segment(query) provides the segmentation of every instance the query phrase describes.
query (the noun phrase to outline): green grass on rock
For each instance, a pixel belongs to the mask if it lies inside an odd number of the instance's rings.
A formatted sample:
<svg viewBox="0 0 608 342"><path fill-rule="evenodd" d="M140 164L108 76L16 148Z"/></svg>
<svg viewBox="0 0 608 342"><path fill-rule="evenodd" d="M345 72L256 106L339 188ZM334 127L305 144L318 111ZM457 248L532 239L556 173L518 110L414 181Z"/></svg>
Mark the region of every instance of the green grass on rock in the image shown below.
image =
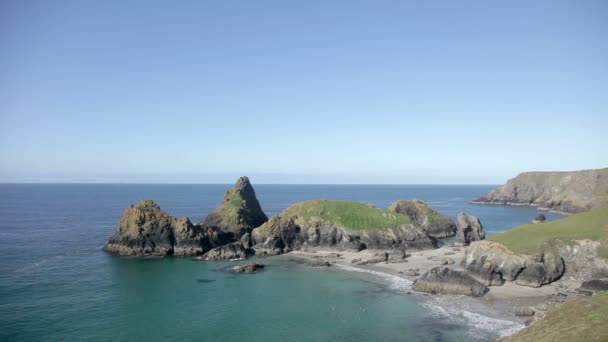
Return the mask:
<svg viewBox="0 0 608 342"><path fill-rule="evenodd" d="M333 222L337 225L346 229L353 230L358 230L387 229L410 223L410 217L370 205L358 202L348 201L326 200L311 200L297 203L288 208L282 215L289 216L299 216L308 220L314 218L319 218L325 221Z"/></svg>

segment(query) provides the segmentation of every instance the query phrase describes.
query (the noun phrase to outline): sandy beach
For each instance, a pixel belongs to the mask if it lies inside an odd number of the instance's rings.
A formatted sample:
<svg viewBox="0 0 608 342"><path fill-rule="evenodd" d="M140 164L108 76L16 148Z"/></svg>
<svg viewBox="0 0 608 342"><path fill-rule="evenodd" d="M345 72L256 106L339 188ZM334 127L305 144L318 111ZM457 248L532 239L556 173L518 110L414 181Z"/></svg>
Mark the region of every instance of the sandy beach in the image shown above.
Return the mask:
<svg viewBox="0 0 608 342"><path fill-rule="evenodd" d="M338 269L350 269L354 268L373 272L369 273L379 275L386 274L412 282L434 267L441 266L458 269L463 258L466 247L456 247L445 245L439 248L432 250L415 251L407 254L407 258L403 260L357 265L358 261L372 259L377 251L364 250L360 252L319 250L310 252L296 251L289 253L288 256L310 261L321 260L326 261ZM540 318L549 308L580 296L576 290L581 284L581 280L565 274L560 280L538 288L517 285L513 282L507 282L501 286L491 286L486 294L479 298L467 298L467 301L471 300L481 304L494 311L497 316L510 318L523 323L531 317L516 317L513 311L518 308L529 307L535 311L534 319ZM444 295L427 295L449 299L461 298L464 296Z"/></svg>

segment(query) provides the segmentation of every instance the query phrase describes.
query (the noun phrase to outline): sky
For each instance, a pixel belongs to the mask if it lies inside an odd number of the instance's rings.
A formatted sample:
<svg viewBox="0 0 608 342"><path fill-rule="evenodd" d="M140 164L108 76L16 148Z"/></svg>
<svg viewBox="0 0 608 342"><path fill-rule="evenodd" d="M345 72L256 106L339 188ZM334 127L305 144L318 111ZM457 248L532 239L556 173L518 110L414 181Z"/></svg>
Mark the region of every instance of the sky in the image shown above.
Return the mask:
<svg viewBox="0 0 608 342"><path fill-rule="evenodd" d="M314 1L85 1L0 1L0 182L231 183L240 175L247 175L256 183L499 184L525 170L575 170L608 167L608 1Z"/></svg>

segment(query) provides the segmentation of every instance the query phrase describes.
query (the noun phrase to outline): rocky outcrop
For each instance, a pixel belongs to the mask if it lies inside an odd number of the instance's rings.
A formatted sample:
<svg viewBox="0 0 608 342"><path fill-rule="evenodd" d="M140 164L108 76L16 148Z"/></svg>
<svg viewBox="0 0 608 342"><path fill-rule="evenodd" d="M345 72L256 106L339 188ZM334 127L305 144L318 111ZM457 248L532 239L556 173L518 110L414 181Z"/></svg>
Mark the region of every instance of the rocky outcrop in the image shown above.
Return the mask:
<svg viewBox="0 0 608 342"><path fill-rule="evenodd" d="M177 219L162 211L158 205L150 200L142 200L139 204L133 205L125 210L115 233L103 247L106 252L127 256L160 256L177 255L186 256L199 255L217 246L222 245L230 241L230 237L211 228L194 225L185 216Z"/></svg>
<svg viewBox="0 0 608 342"><path fill-rule="evenodd" d="M517 316L533 316L535 313L536 312L532 309L528 307L519 307L514 310L514 315Z"/></svg>
<svg viewBox="0 0 608 342"><path fill-rule="evenodd" d="M251 248L251 243L250 234L248 233L243 235L239 241L226 244L226 245L216 247L212 249L200 257L198 259L205 260L223 260L244 259L254 254L254 252Z"/></svg>
<svg viewBox="0 0 608 342"><path fill-rule="evenodd" d="M208 227L215 227L224 232L233 234L236 241L244 235L251 232L251 230L263 224L269 220L263 211L256 196L255 192L247 177L240 177L233 188L229 189L225 194L222 205L208 215L201 225Z"/></svg>
<svg viewBox="0 0 608 342"><path fill-rule="evenodd" d="M547 242L541 249L543 252L533 256L514 253L502 244L492 241L478 241L471 244L466 250L462 265L465 270L476 279L487 286L501 285L506 281L514 281L519 285L538 287L551 282L561 277L565 271L564 261L555 247L551 242Z"/></svg>
<svg viewBox="0 0 608 342"><path fill-rule="evenodd" d="M506 184L493 190L487 195L475 199L472 203L481 204L520 205L530 205L567 213L577 213L603 206L608 205L608 168L567 172L525 172L512 179L508 180Z"/></svg>
<svg viewBox="0 0 608 342"><path fill-rule="evenodd" d="M551 241L553 247L563 259L566 265L566 274L580 278L586 279L608 277L608 260L599 256L600 248L602 248L602 242L589 239L583 239L571 241L568 244L556 239Z"/></svg>
<svg viewBox="0 0 608 342"><path fill-rule="evenodd" d="M312 267L330 267L331 265L331 263L330 262L325 260L317 259L318 260L314 260L311 264Z"/></svg>
<svg viewBox="0 0 608 342"><path fill-rule="evenodd" d="M581 285L577 290L582 293L590 295L591 294L600 292L604 291L608 291L608 279L594 279L583 282Z"/></svg>
<svg viewBox="0 0 608 342"><path fill-rule="evenodd" d="M242 273L251 274L256 273L261 270L266 266L262 264L258 264L254 262L250 262L242 265L239 265L235 266L229 269L232 271L238 273Z"/></svg>
<svg viewBox="0 0 608 342"><path fill-rule="evenodd" d="M486 293L487 289L483 284L477 281L467 274L463 272L444 267L435 267L413 282L413 289L417 291L435 294L448 294L465 295L478 297L482 296Z"/></svg>
<svg viewBox="0 0 608 342"><path fill-rule="evenodd" d="M436 240L428 235L420 228L408 223L399 223L410 221L406 218L399 217L382 209L355 202L348 202L319 200L297 203L252 231L253 247L257 255L274 255L299 250L329 249L358 251L366 249L387 251L389 257L404 257L406 249L418 250L436 248L437 244ZM379 217L386 226L376 227L371 226L367 229L354 229L339 220L360 222L367 220L374 222ZM336 203L342 212L330 212L327 208ZM378 216L371 217L364 216L367 212Z"/></svg>
<svg viewBox="0 0 608 342"><path fill-rule="evenodd" d="M456 239L458 243L462 244L467 245L474 241L480 241L485 239L485 232L482 225L480 221L477 217L462 212L458 214L457 223Z"/></svg>
<svg viewBox="0 0 608 342"><path fill-rule="evenodd" d="M542 223L546 221L546 216L544 214L540 213L541 214L536 215L531 222L531 223L535 224L540 223Z"/></svg>
<svg viewBox="0 0 608 342"><path fill-rule="evenodd" d="M421 200L414 199L412 200L400 200L395 202L389 206L388 210L398 213L406 215L410 218L413 224L423 229L430 237L439 238L449 237L456 234L456 224L449 218L431 207L425 202Z"/></svg>

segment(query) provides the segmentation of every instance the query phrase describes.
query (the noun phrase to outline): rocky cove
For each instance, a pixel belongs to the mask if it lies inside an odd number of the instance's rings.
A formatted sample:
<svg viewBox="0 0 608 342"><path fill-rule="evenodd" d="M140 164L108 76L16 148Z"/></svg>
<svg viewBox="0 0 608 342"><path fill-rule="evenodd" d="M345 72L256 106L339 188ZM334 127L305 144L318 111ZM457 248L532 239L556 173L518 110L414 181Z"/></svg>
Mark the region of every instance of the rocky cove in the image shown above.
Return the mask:
<svg viewBox="0 0 608 342"><path fill-rule="evenodd" d="M574 245L551 241L536 254L516 253L498 242L484 241L485 233L480 220L462 212L455 223L420 200L401 200L384 209L358 202L319 200L299 202L269 219L262 210L248 179L242 176L225 195L222 204L198 224L192 224L187 217L174 218L164 212L153 201L145 200L126 209L115 234L103 248L108 252L125 256L188 256L203 260L222 260L243 259L253 255L262 257L285 254L309 260L317 266L338 266L377 270L413 281L413 290L435 294L465 295L483 297L482 301L499 302L513 306L513 313L530 312L539 319L549 307L580 295L576 290L585 281L602 275L607 266L596 257L599 244L587 241L577 241ZM455 243L444 244L436 239L456 235Z"/></svg>

